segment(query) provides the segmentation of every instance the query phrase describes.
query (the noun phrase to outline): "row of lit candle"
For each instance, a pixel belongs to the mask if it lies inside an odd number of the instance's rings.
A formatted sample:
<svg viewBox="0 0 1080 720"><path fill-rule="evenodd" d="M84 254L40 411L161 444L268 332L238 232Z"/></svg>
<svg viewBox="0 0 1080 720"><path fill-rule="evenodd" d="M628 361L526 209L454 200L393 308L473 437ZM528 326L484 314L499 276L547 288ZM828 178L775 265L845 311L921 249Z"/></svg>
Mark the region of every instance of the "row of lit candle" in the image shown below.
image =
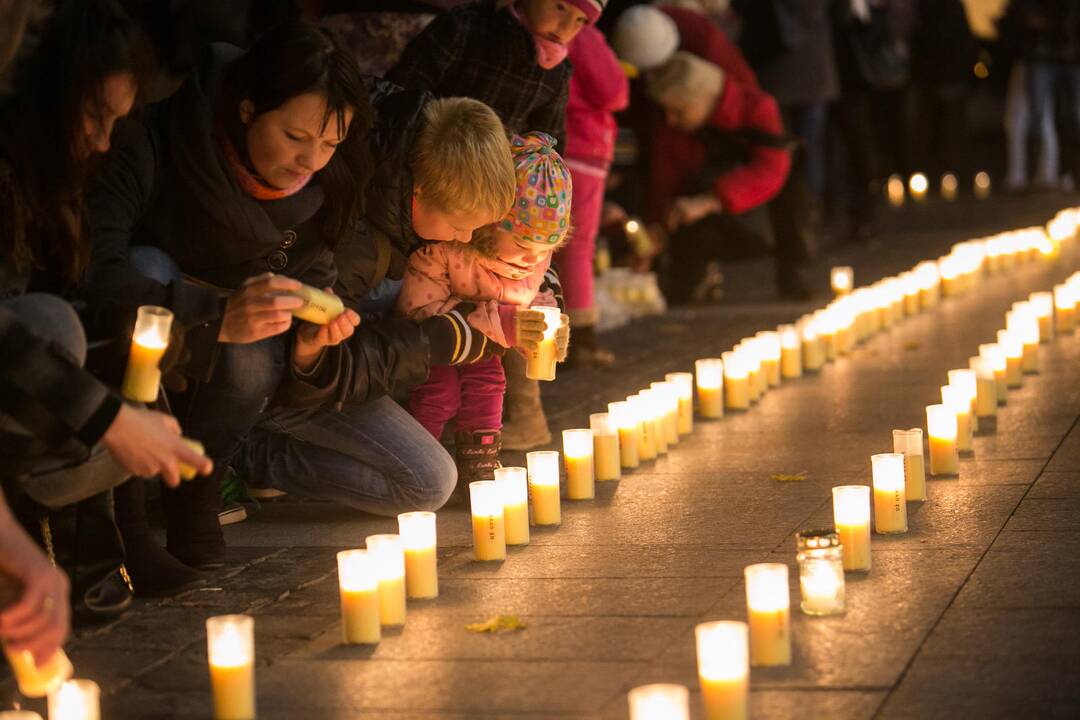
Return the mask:
<svg viewBox="0 0 1080 720"><path fill-rule="evenodd" d="M916 202L923 203L929 198L929 180L924 173L918 172L911 175L906 184L906 191ZM905 183L901 175L893 174L886 180L885 193L890 205L894 207L902 207L905 201ZM957 176L952 172L942 174L939 187L942 199L950 203L957 199L959 191L959 182ZM991 180L989 174L984 171L979 171L973 179L973 190L975 197L981 200L988 198L991 190Z"/></svg>
<svg viewBox="0 0 1080 720"><path fill-rule="evenodd" d="M907 503L927 500L923 430L893 430L893 452L871 455L871 485L838 486L832 489L835 532L815 531L797 534L801 610L808 615L832 615L846 611L844 572L868 572L871 568L871 521L877 534L895 534L908 532ZM700 624L696 629L699 686L705 718L739 720L748 717L749 667L791 664L791 635L788 566L769 563L748 566L745 571L748 622L724 621ZM996 414L1014 375L1018 387L1023 372L1023 342L1006 335L1016 354L1011 374L1006 351L996 344L981 345L978 356L969 358L969 368L950 371L942 393L943 404L927 407L932 475L955 474L959 449L968 450L980 417L988 419ZM1037 347L1051 332L1068 333L1075 327L1075 309L1080 293L1080 272L1050 293L1035 293L1026 302L1013 306L1015 330L1030 342L1028 366L1037 369ZM631 720L677 720L689 718L689 689L682 685L654 684L636 687L628 693ZM698 360L699 407L705 404L701 394L702 375L711 393L719 394L727 375L722 359ZM842 298L851 292L853 275L847 267L833 276L834 288ZM988 269L986 262L949 264L948 275L955 277ZM915 273L927 276L927 266L920 264ZM1031 347L1032 324L1038 334ZM1053 298L1053 311L1048 311L1047 298ZM794 371L781 377L798 377Z"/></svg>

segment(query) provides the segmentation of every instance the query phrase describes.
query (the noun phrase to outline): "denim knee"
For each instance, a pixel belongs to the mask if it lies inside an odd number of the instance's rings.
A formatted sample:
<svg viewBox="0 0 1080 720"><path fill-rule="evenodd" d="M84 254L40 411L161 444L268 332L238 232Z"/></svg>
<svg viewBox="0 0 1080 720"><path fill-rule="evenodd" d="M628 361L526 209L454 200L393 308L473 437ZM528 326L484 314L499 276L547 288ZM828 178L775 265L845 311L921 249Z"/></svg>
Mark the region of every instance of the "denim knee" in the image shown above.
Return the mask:
<svg viewBox="0 0 1080 720"><path fill-rule="evenodd" d="M286 348L284 340L279 336L248 344L223 344L210 386L226 389L230 395L238 395L245 398L264 398L267 402L275 393L285 372L285 358Z"/></svg>
<svg viewBox="0 0 1080 720"><path fill-rule="evenodd" d="M414 510L427 511L435 511L441 508L449 499L457 483L457 467L452 457L435 438L429 436L431 443L431 447L418 452L407 461L412 476L410 504Z"/></svg>
<svg viewBox="0 0 1080 720"><path fill-rule="evenodd" d="M132 246L129 251L129 262L132 268L141 274L163 285L167 285L181 278L182 274L178 265L167 253L160 249L152 246Z"/></svg>
<svg viewBox="0 0 1080 720"><path fill-rule="evenodd" d="M53 343L63 349L80 368L86 363L87 343L84 327L77 313L70 303L55 295L40 293L31 293L3 301L33 333Z"/></svg>

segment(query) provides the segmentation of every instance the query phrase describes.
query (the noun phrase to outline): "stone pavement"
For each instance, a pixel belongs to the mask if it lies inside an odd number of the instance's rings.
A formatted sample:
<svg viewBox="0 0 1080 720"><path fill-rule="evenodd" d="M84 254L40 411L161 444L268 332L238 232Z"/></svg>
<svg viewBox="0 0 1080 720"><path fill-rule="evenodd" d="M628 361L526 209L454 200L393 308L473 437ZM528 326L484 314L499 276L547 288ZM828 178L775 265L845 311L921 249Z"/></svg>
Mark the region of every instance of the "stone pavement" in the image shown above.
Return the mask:
<svg viewBox="0 0 1080 720"><path fill-rule="evenodd" d="M743 566L769 560L794 564L794 532L831 525L831 486L870 481L870 454L891 451L891 428L924 426L924 406L935 401L947 370L962 366L1001 326L1010 303L1067 277L1075 266L1037 264L999 278L877 336L823 371L772 391L750 412L702 423L666 457L599 489L594 502L564 502L561 528L534 531L531 546L511 550L505 564L472 562L469 518L462 509L439 512L440 598L410 604L407 626L372 648L341 646L334 553L376 532L396 532L396 523L318 502L268 503L248 522L227 528L230 564L209 587L163 602L144 602L110 626L81 634L69 647L79 675L97 679L105 693L104 720L210 717L203 620L214 613L249 612L256 616L260 719L418 718L626 718L626 690L647 682L681 682L696 691L693 626L704 619L745 619ZM837 718L1080 717L1080 331L1041 348L1042 372L1011 393L994 432L976 437L974 456L962 458L959 479L930 480L928 502L910 506L909 534L873 537L874 568L867 577L848 576L848 611L844 616L814 619L797 612L798 582L792 583L794 656L791 667L752 672L752 715L756 718ZM582 425L590 413L701 356L718 354L743 336L797 317L808 305L763 302L768 269L754 264L729 273L732 301L720 307L677 312L640 322L608 339L621 361L614 373L567 373L545 390L553 429ZM990 231L1046 221L1067 199L1042 198L924 209L895 216L877 247L842 250L829 259L855 265L859 285L942 253L953 242ZM518 614L528 626L523 632L475 635L463 626L499 614ZM803 482L777 483L770 475L806 471Z"/></svg>

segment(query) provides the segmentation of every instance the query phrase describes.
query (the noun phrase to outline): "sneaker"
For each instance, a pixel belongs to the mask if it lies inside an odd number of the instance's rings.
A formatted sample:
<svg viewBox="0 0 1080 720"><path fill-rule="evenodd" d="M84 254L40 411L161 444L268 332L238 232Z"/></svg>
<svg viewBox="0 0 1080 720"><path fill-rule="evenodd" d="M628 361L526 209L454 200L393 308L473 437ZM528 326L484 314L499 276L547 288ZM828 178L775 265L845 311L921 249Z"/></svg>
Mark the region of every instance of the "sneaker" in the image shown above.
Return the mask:
<svg viewBox="0 0 1080 720"><path fill-rule="evenodd" d="M224 504L218 515L219 523L223 526L238 523L247 519L247 512L245 507L238 502L230 501Z"/></svg>
<svg viewBox="0 0 1080 720"><path fill-rule="evenodd" d="M279 498L287 495L287 492L268 487L263 488L255 487L247 487L247 493L250 498L261 500L265 500Z"/></svg>

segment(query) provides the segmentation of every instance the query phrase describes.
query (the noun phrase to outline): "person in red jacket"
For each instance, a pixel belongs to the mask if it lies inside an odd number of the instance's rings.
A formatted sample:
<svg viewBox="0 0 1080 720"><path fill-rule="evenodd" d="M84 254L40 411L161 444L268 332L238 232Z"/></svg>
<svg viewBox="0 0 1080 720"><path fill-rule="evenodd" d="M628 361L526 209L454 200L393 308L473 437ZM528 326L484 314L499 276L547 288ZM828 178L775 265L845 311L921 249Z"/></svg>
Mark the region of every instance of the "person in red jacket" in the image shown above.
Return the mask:
<svg viewBox="0 0 1080 720"><path fill-rule="evenodd" d="M557 252L555 261L559 268L566 304L574 339L567 359L572 365L609 367L614 361L612 354L596 345L594 330L598 317L593 292L593 259L603 203L606 180L614 152L617 128L613 113L623 110L627 105L629 97L628 79L602 33L591 26L585 26L569 46L569 59L573 65L566 116L567 134L565 160L572 173L574 182L574 198L572 206L572 228L569 243Z"/></svg>
<svg viewBox="0 0 1080 720"><path fill-rule="evenodd" d="M771 96L755 87L742 85L726 75L721 68L690 53L677 52L663 65L646 76L646 93L662 109L667 125L682 132L679 140L664 148L664 162L653 164L653 186L664 188L671 198L662 217L671 236L670 248L671 268L667 297L674 304L692 299L705 259L734 260L765 254L771 235L765 204L779 193L787 180L791 159L777 103Z"/></svg>

